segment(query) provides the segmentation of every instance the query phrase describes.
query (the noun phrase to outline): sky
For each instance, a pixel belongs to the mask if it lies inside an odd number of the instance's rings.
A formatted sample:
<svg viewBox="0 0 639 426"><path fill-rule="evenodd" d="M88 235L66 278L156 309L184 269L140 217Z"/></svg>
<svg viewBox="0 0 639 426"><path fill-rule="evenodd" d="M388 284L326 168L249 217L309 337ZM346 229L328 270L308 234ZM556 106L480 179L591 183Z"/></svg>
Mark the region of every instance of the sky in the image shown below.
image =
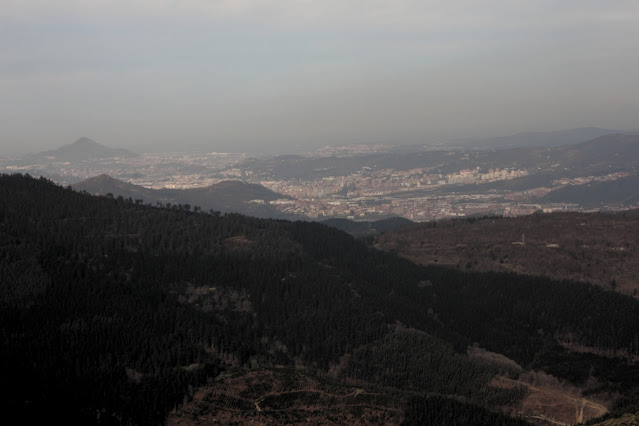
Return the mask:
<svg viewBox="0 0 639 426"><path fill-rule="evenodd" d="M639 1L607 0L105 0L0 0L0 156L54 149L84 136L108 146L126 148L139 152L175 151L292 152L326 145L360 143L417 144L439 143L460 138L500 136L525 131L548 131L590 126L618 129L639 129Z"/></svg>

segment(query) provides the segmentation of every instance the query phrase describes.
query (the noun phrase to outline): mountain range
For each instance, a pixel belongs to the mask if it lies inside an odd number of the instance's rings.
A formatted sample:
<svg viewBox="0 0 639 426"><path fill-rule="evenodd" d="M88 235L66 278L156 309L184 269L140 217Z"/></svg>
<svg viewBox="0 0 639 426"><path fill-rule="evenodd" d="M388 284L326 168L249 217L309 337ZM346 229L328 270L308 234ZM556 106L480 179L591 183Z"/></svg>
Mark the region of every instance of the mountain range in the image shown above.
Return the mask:
<svg viewBox="0 0 639 426"><path fill-rule="evenodd" d="M464 169L515 168L524 168L530 171L531 175L568 174L572 176L582 173L606 173L610 170L625 170L635 168L639 163L639 135L613 133L591 139L581 140L577 143L559 146L516 147L501 150L479 149L430 151L406 154L396 154L388 153L343 157L318 157L282 156L263 159L249 159L238 165L258 177L265 179L315 179L332 176L344 176L361 169L378 170L385 169L404 170L423 168L431 172L450 173Z"/></svg>
<svg viewBox="0 0 639 426"><path fill-rule="evenodd" d="M430 158L415 155L407 159L407 167L415 167L420 161L423 167L435 167L443 171L479 168L524 169L529 172L526 176L486 183L474 183L442 186L434 189L418 189L407 191L404 196L430 195L435 196L455 194L484 194L496 191L526 191L541 188L555 188L552 192L539 197L530 197L530 203L555 203L574 204L586 208L624 208L636 206L639 198L639 187L636 183L639 172L639 135L610 134L577 144L556 147L522 148L490 151L450 152L445 160L445 152L440 155L432 154ZM585 184L571 181L569 179L590 178L614 175L614 180L595 181ZM570 182L564 185L557 183L563 180ZM385 164L381 159L378 164Z"/></svg>
<svg viewBox="0 0 639 426"><path fill-rule="evenodd" d="M492 149L503 149L527 147L554 147L575 144L594 139L609 134L621 133L619 131L594 127L583 127L574 129L545 132L523 132L508 136L488 138L468 141L463 145L469 148Z"/></svg>

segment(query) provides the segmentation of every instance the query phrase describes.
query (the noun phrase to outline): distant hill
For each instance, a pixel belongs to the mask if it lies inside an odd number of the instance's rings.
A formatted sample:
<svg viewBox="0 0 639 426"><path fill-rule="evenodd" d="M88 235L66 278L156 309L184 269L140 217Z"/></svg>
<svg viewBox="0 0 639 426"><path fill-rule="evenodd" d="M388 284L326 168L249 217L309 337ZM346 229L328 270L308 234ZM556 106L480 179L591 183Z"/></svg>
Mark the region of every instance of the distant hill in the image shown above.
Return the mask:
<svg viewBox="0 0 639 426"><path fill-rule="evenodd" d="M472 141L466 144L468 147L490 149L502 149L522 147L553 147L574 144L590 140L608 134L618 133L617 131L595 127L584 127L575 129L547 132L525 132L519 133L509 136L489 138Z"/></svg>
<svg viewBox="0 0 639 426"><path fill-rule="evenodd" d="M503 162L510 161L522 164L527 167L539 168L543 170L549 168L575 170L582 177L584 172L606 173L615 170L626 170L639 165L639 135L613 133L573 144L547 148L524 148L498 151L493 154L494 158L499 159Z"/></svg>
<svg viewBox="0 0 639 426"><path fill-rule="evenodd" d="M639 135L611 134L572 146L563 147L558 151L561 154L562 166L567 167L589 167L596 166L621 169L629 169L639 164Z"/></svg>
<svg viewBox="0 0 639 426"><path fill-rule="evenodd" d="M570 185L551 192L539 200L542 202L557 203L578 204L587 208L598 208L606 206L625 207L639 205L639 175L634 175L612 181L596 182L575 186Z"/></svg>
<svg viewBox="0 0 639 426"><path fill-rule="evenodd" d="M515 168L528 170L530 174L516 179L477 184L450 185L431 190L416 190L410 192L417 195L427 192L432 195L438 195L454 193L480 193L493 190L501 191L506 190L519 191L536 188L554 186L553 181L558 179L593 176L602 176L617 172L637 173L639 169L639 135L610 134L577 144L558 147L517 148L492 151L475 151L465 159L451 160L458 170L464 168L482 167ZM621 201L624 197L620 198L622 194L632 195L632 185L627 187L615 189L612 194L605 194L609 198L596 199L597 191L587 191L583 194L590 206L596 206L592 202L600 203L608 199ZM581 204L577 195L562 199L561 195L572 193L570 189L561 190L551 193L545 201L573 203ZM602 187L614 188L614 184L610 183ZM461 150L457 157L461 158L465 155ZM604 195L603 189L600 194Z"/></svg>
<svg viewBox="0 0 639 426"><path fill-rule="evenodd" d="M281 218L287 217L266 203L279 199L289 199L289 196L277 193L257 184L251 184L235 180L228 180L206 187L181 190L161 190L163 194L175 196L178 200L181 198L186 201L190 201L192 205L199 205L204 209L211 209L226 212L236 212L258 217Z"/></svg>
<svg viewBox="0 0 639 426"><path fill-rule="evenodd" d="M273 218L284 218L285 216L267 203L277 199L285 199L290 197L272 191L260 185L246 183L238 181L225 181L203 188L181 189L163 189L157 190L131 184L103 174L98 176L81 181L71 186L76 190L98 195L106 195L110 193L115 197L121 196L135 200L141 199L145 204L187 204L192 207L199 206L205 211L212 210L224 212L235 212L258 217Z"/></svg>
<svg viewBox="0 0 639 426"><path fill-rule="evenodd" d="M55 150L45 151L32 156L44 159L51 159L58 162L98 161L103 159L120 157L129 158L138 156L138 154L125 149L110 148L85 137L83 137L70 144L65 145Z"/></svg>
<svg viewBox="0 0 639 426"><path fill-rule="evenodd" d="M142 186L132 184L112 177L105 174L102 174L97 176L83 180L72 185L72 188L78 191L85 191L91 194L98 195L104 195L111 194L115 196L122 196L123 198L142 199L147 202L152 202L161 201L157 190L146 188Z"/></svg>
<svg viewBox="0 0 639 426"><path fill-rule="evenodd" d="M309 157L289 156L247 160L235 166L250 172L253 177L265 180L276 179L320 179L325 177L346 176L357 170L379 170L384 169L407 170L417 168L426 168L431 173L452 173L460 170L478 167L484 170L491 168L506 168L527 169L531 174L547 174L548 172L582 176L581 172L585 170L589 173L609 172L611 168L618 170L639 165L639 135L613 133L599 129L597 131L568 133L564 136L554 139L546 134L548 144L522 144L489 149L478 145L469 145L466 150L447 150L406 153L393 153L371 154L343 157ZM550 140L561 141L552 146Z"/></svg>

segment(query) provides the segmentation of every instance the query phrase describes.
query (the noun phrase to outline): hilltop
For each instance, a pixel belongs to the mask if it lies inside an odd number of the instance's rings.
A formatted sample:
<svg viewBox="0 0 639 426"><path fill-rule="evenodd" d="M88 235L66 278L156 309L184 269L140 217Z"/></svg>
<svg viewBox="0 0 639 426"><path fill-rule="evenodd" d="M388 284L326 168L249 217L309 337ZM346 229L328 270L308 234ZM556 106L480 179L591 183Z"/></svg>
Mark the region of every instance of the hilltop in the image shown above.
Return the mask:
<svg viewBox="0 0 639 426"><path fill-rule="evenodd" d="M614 171L635 169L639 164L639 135L613 134L607 134L591 139L580 139L575 143L558 146L524 146L498 150L484 149L446 150L406 153L387 153L342 157L299 157L283 156L258 160L253 158L236 165L265 179L313 179L333 176L344 176L356 170L376 170L391 169L402 171L418 168L426 169L430 172L446 173L478 167L483 170L491 168L522 168L527 170L531 176L540 175L555 179L555 175L564 176L584 176L578 173L608 174Z"/></svg>
<svg viewBox="0 0 639 426"><path fill-rule="evenodd" d="M195 208L196 206L205 211L213 210L223 212L232 212L252 215L259 217L282 218L287 217L268 204L271 201L279 199L289 199L290 197L276 193L260 185L250 184L235 180L224 181L202 188L180 189L151 189L129 183L104 174L81 181L72 186L75 190L82 191L97 195L105 195L110 194L115 197L131 198L148 204L185 205Z"/></svg>
<svg viewBox="0 0 639 426"><path fill-rule="evenodd" d="M46 151L32 155L31 158L36 159L44 159L57 162L81 162L79 161L93 162L111 158L129 158L136 157L139 155L126 149L111 148L96 142L86 137L83 137L70 144L62 146L54 150Z"/></svg>

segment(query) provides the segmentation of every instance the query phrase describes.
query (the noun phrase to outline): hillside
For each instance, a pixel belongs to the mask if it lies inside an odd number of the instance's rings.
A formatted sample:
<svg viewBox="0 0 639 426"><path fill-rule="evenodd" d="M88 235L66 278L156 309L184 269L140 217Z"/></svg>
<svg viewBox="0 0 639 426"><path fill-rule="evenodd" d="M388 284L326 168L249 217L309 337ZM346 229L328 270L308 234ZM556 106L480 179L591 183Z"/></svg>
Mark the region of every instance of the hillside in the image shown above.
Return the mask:
<svg viewBox="0 0 639 426"><path fill-rule="evenodd" d="M556 146L521 146L498 150L486 149L444 150L413 153L394 153L370 154L345 157L318 157L282 156L259 160L255 159L244 161L237 166L262 179L320 179L324 177L345 176L357 170L378 170L385 169L406 170L420 168L433 172L450 173L461 170L478 168L485 170L492 168L505 168L526 169L529 173L528 179L533 178L530 188L541 183L546 184L556 178L590 175L603 175L619 171L631 172L639 167L639 135L606 134L592 139L579 139L578 143ZM491 184L494 185L508 184L509 180Z"/></svg>
<svg viewBox="0 0 639 426"><path fill-rule="evenodd" d="M267 203L277 199L285 199L290 197L274 192L260 185L246 183L238 181L223 181L205 188L181 189L163 189L157 190L131 184L111 177L107 175L100 175L74 184L73 189L80 191L85 191L91 194L100 195L112 194L115 198L119 196L127 199L140 200L148 204L188 205L194 208L196 206L205 211L209 210L247 214L258 217L275 218L285 218L285 216Z"/></svg>
<svg viewBox="0 0 639 426"><path fill-rule="evenodd" d="M627 207L639 205L639 175L633 175L612 181L596 182L575 186L569 185L551 192L539 200L544 202L574 204L578 204L588 208L604 208L608 206L612 206Z"/></svg>
<svg viewBox="0 0 639 426"><path fill-rule="evenodd" d="M125 149L111 148L98 143L86 137L82 137L74 142L54 150L41 152L32 156L33 158L48 159L57 162L69 162L92 161L97 161L109 158L121 157L128 158L137 156L137 154Z"/></svg>
<svg viewBox="0 0 639 426"><path fill-rule="evenodd" d="M546 132L523 132L508 136L499 137L474 140L466 144L474 148L491 149L505 149L517 147L552 147L575 144L587 141L609 134L619 133L613 130L592 127L579 128L566 130Z"/></svg>
<svg viewBox="0 0 639 426"><path fill-rule="evenodd" d="M449 265L460 270L497 271L511 271L524 274L536 274L558 279L568 279L593 283L605 288L636 295L639 288L639 209L625 212L588 214L569 213L537 214L513 218L499 218L465 219L425 223L388 232L375 238L375 246L384 250L396 252L401 255L422 264Z"/></svg>
<svg viewBox="0 0 639 426"><path fill-rule="evenodd" d="M636 169L639 162L639 135L610 134L577 145L558 148L556 157L560 162L561 166L569 168L581 168L586 172L593 170L605 170L606 166L610 172L621 170L628 171Z"/></svg>
<svg viewBox="0 0 639 426"><path fill-rule="evenodd" d="M511 274L462 272L440 267L424 267L370 247L339 230L316 223L262 220L234 214L210 214L190 211L183 206L165 208L136 204L133 200L91 196L59 187L44 179L0 175L0 290L0 363L3 380L2 408L27 422L62 419L67 423L123 423L150 424L189 421L208 416L230 423L298 421L309 417L320 423L347 423L362 413L374 422L437 424L441 418L486 419L493 424L522 424L522 420L504 415L539 416L523 372L544 371L555 378L534 386L559 392L556 382L582 393L578 403L596 398L620 416L634 404L639 374L633 360L639 353L639 301L586 284ZM557 421L576 422L575 398L564 398L549 416ZM614 404L621 395L625 405Z"/></svg>

